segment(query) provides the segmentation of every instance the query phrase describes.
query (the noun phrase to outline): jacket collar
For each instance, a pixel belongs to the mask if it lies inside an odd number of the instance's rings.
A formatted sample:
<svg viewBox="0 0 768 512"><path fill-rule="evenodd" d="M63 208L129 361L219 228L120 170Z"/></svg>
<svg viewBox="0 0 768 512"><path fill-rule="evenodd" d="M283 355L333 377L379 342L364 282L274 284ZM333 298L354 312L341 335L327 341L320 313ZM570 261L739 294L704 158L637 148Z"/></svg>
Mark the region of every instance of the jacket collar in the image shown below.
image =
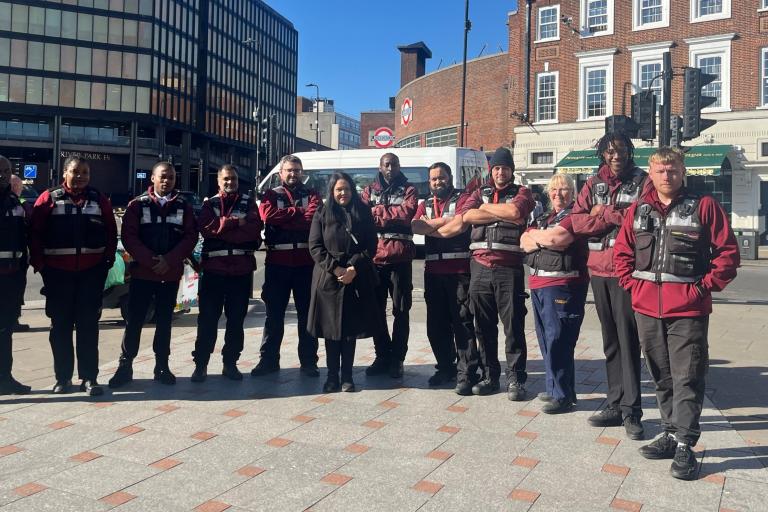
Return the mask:
<svg viewBox="0 0 768 512"><path fill-rule="evenodd" d="M374 182L374 187L381 191L396 187L405 185L407 182L407 178L402 172L395 178L389 183L387 183L383 176L382 172L378 172L376 178Z"/></svg>

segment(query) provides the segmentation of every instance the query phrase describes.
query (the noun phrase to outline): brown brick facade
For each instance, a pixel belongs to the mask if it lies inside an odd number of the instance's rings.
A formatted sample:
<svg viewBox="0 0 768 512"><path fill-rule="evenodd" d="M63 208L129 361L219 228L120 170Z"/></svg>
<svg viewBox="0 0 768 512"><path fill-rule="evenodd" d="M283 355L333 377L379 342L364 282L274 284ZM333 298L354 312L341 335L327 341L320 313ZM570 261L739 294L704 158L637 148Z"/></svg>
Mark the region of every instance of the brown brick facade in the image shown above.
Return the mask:
<svg viewBox="0 0 768 512"><path fill-rule="evenodd" d="M388 127L394 131L395 125L395 113L390 111L383 112L361 112L360 133L360 149L367 149L375 146L370 144L370 132L382 127Z"/></svg>
<svg viewBox="0 0 768 512"><path fill-rule="evenodd" d="M464 146L492 150L501 145L509 145L506 108L508 104L507 69L508 54L505 53L471 60L467 65L467 77L465 119L466 127ZM430 73L403 86L397 95L395 107L395 134L398 141L410 136L448 127L457 127L460 123L460 113L462 66L458 64ZM408 127L402 125L400 117L401 106L405 98L410 98L413 103L413 115Z"/></svg>

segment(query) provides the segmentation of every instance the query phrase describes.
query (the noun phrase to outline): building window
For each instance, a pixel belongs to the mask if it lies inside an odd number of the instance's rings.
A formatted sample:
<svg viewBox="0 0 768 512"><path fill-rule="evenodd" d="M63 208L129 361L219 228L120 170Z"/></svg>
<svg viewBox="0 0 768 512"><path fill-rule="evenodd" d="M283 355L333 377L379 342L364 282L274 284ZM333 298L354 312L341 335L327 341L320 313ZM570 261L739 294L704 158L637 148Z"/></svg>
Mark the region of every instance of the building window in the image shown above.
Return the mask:
<svg viewBox="0 0 768 512"><path fill-rule="evenodd" d="M557 122L557 116L558 74L554 72L552 73L542 73L537 75L536 96L536 122Z"/></svg>
<svg viewBox="0 0 768 512"><path fill-rule="evenodd" d="M669 26L669 18L670 0L633 0L633 30L640 30L656 28Z"/></svg>
<svg viewBox="0 0 768 512"><path fill-rule="evenodd" d="M612 48L574 54L579 60L579 121L602 119L613 114L613 61L617 48Z"/></svg>
<svg viewBox="0 0 768 512"><path fill-rule="evenodd" d="M690 22L700 22L727 18L731 18L731 0L690 0Z"/></svg>
<svg viewBox="0 0 768 512"><path fill-rule="evenodd" d="M543 7L538 10L538 27L537 42L555 40L559 39L559 22L560 18L559 11L559 5L555 5L556 6Z"/></svg>
<svg viewBox="0 0 768 512"><path fill-rule="evenodd" d="M651 89L656 97L657 108L662 104L663 100L662 90L663 88L663 82L660 76L662 72L663 64L663 57L664 53L669 51L673 41L662 42L631 46L627 47L632 53L632 82L635 93L645 90Z"/></svg>
<svg viewBox="0 0 768 512"><path fill-rule="evenodd" d="M705 109L705 111L730 111L730 81L731 40L735 34L720 35L686 40L689 45L689 62L691 66L699 68L705 73L715 75L716 79L702 88L702 95L716 97L717 101Z"/></svg>
<svg viewBox="0 0 768 512"><path fill-rule="evenodd" d="M553 162L553 152L532 152L530 158L531 165L551 165Z"/></svg>
<svg viewBox="0 0 768 512"><path fill-rule="evenodd" d="M603 35L613 34L613 0L581 0L581 28L582 36Z"/></svg>
<svg viewBox="0 0 768 512"><path fill-rule="evenodd" d="M763 48L761 52L762 53L761 64L762 75L761 82L762 100L761 105L768 108L768 48Z"/></svg>
<svg viewBox="0 0 768 512"><path fill-rule="evenodd" d="M764 157L768 157L768 142L762 142L761 145L761 156Z"/></svg>
<svg viewBox="0 0 768 512"><path fill-rule="evenodd" d="M768 10L768 0L762 0L761 3L761 10Z"/></svg>
<svg viewBox="0 0 768 512"><path fill-rule="evenodd" d="M638 81L636 82L640 90L651 89L656 97L657 105L661 105L663 100L662 91L662 79L656 79L662 72L662 61L656 62L643 62L639 64L638 71Z"/></svg>

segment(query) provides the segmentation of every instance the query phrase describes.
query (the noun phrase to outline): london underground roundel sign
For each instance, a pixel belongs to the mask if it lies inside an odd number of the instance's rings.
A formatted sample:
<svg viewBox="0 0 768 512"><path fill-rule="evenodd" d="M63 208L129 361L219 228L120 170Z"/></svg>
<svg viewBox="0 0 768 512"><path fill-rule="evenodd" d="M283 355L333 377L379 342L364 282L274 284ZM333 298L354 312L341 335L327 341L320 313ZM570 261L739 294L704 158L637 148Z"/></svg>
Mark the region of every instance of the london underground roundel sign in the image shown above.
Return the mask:
<svg viewBox="0 0 768 512"><path fill-rule="evenodd" d="M375 130L373 138L374 143L377 148L386 148L391 147L394 143L395 137L392 130L387 127L381 127Z"/></svg>
<svg viewBox="0 0 768 512"><path fill-rule="evenodd" d="M409 98L404 98L401 108L401 122L403 126L408 126L412 119L413 115L413 111L412 100Z"/></svg>

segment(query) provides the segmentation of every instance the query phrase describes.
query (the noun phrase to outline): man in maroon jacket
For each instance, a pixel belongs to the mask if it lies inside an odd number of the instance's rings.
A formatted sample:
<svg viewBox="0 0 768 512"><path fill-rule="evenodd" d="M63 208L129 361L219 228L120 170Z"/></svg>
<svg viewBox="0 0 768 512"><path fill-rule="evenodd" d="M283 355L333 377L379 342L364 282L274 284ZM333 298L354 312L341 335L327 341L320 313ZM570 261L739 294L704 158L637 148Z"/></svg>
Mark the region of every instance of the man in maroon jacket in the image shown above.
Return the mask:
<svg viewBox="0 0 768 512"><path fill-rule="evenodd" d="M685 168L682 153L675 149L662 148L650 157L649 176L654 188L628 210L614 247L616 271L621 285L630 293L646 362L656 386L656 393L664 431L655 441L638 449L641 455L650 459L673 459L670 470L673 477L685 480L695 479L697 463L691 448L697 443L701 433L699 424L705 389L705 376L708 365L708 322L712 309L711 291L720 291L735 278L740 261L738 247L726 213L714 198L691 193L684 186Z"/></svg>
<svg viewBox="0 0 768 512"><path fill-rule="evenodd" d="M411 225L414 233L425 235L424 295L427 308L427 333L437 364L437 371L429 380L429 386L437 386L456 379L459 385L474 384L478 362L477 346L469 298L470 268L470 232L466 231L450 238L443 238L436 234L437 230L457 216L465 213L470 194L454 188L451 167L441 161L429 167L429 186L433 195L419 205Z"/></svg>
<svg viewBox="0 0 768 512"><path fill-rule="evenodd" d="M122 240L126 250L132 257L129 290L129 310L118 370L109 382L110 388L118 388L132 381L132 362L138 353L142 328L145 322L149 306L154 298L156 323L153 345L155 357L154 379L166 385L173 385L177 381L168 364L173 314L180 280L183 274L184 261L192 252L198 240L198 233L191 204L184 200L174 188L176 181L175 167L169 162L159 162L153 166L149 190L130 202L123 217L122 230Z"/></svg>
<svg viewBox="0 0 768 512"><path fill-rule="evenodd" d="M0 395L11 394L25 394L30 392L31 388L16 381L12 375L12 336L19 317L25 289L28 263L27 240L27 221L26 212L13 185L13 176L11 162L0 154L0 287L6 295L0 303Z"/></svg>
<svg viewBox="0 0 768 512"><path fill-rule="evenodd" d="M379 306L380 325L385 326L383 332L373 335L376 359L366 370L366 375L377 375L387 373L393 378L400 378L403 374L403 362L406 356L409 333L409 313L412 303L412 261L415 255L411 223L418 205L417 191L401 171L399 159L395 154L387 153L380 158L379 170L373 182L362 191L361 200L370 206L379 238L374 262L379 272L380 283L376 290ZM386 325L386 307L388 294L392 299L392 307L394 319L391 338Z"/></svg>
<svg viewBox="0 0 768 512"><path fill-rule="evenodd" d="M307 332L307 321L311 292L311 283L314 261L309 252L308 238L313 216L322 201L317 192L305 186L303 182L303 168L301 160L294 155L286 155L280 161L281 186L264 192L259 209L264 222L267 251L265 262L265 279L262 291L262 298L266 307L266 316L260 353L260 362L250 371L253 377L279 371L280 349L284 333L284 321L287 305L292 292L297 315L298 347L301 374L318 378L317 362L318 340Z"/></svg>
<svg viewBox="0 0 768 512"><path fill-rule="evenodd" d="M627 437L637 440L643 438L644 430L640 419L642 415L640 383L640 349L635 320L631 305L631 297L619 284L613 261L615 239L628 208L652 187L646 173L634 164L632 140L622 132L608 132L598 141L597 153L601 163L597 175L589 178L581 190L570 215L557 227L552 229L553 248L564 248L573 242L575 237L587 237L589 250L588 265L596 308L601 325L606 364L608 387L606 408L590 417L587 421L594 427L624 426Z"/></svg>
<svg viewBox="0 0 768 512"><path fill-rule="evenodd" d="M105 196L89 186L90 170L87 162L79 157L73 156L66 159L63 166L64 178L62 185L41 194L34 205L30 229L31 265L42 275L46 298L46 313L51 319L50 341L53 353L56 382L52 392L59 394L70 393L74 368L73 329L77 331L77 353L78 373L81 380L80 390L93 396L102 394L103 390L97 381L99 356L98 351L99 325L103 289L107 273L114 261L117 243L117 230L111 203Z"/></svg>
<svg viewBox="0 0 768 512"><path fill-rule="evenodd" d="M240 193L237 169L228 163L219 170L217 179L219 188L217 195L205 201L198 219L198 227L204 239L202 249L202 276L200 280L198 328L193 356L196 366L191 378L192 382L202 382L206 379L208 362L216 343L218 322L223 309L227 318L224 346L222 350L223 364L222 374L232 380L242 380L242 374L236 365L242 351L244 337L243 324L247 312L252 282L252 274L256 267L254 252L261 244L261 231L263 224L252 196Z"/></svg>
<svg viewBox="0 0 768 512"><path fill-rule="evenodd" d="M468 211L439 229L438 234L448 237L472 227L470 249L472 253L470 285L469 289L471 310L475 319L476 333L483 369L483 380L473 386L468 381L456 387L457 394L489 395L500 390L501 366L498 357L498 321L503 322L505 338L507 392L509 400L520 401L525 399L527 351L524 327L526 313L523 268L524 252L520 245L520 238L534 205L530 189L514 184L514 161L509 149L500 146L491 158L491 183L476 190L467 202Z"/></svg>

